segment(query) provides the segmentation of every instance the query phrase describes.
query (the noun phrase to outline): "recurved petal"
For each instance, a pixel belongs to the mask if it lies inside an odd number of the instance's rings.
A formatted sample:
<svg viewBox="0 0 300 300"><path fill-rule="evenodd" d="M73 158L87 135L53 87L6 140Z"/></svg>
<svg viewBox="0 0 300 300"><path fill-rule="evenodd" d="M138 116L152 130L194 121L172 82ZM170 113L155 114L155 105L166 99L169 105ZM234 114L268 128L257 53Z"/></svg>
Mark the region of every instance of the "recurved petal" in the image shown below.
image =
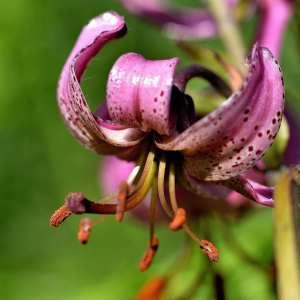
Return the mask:
<svg viewBox="0 0 300 300"><path fill-rule="evenodd" d="M125 147L129 147L138 143L142 136L140 131L136 129L131 129L111 126L112 124L98 117L96 118L90 109L80 86L80 80L89 62L100 50L107 42L122 35L126 32L126 25L124 19L114 12L107 12L91 20L83 29L76 43L63 68L58 85L57 95L59 107L62 115L72 134L86 147L100 153L113 151L115 146ZM107 143L112 145L111 147Z"/></svg>
<svg viewBox="0 0 300 300"><path fill-rule="evenodd" d="M244 176L238 176L222 182L219 182L224 185L238 192L242 195L249 199L254 201L262 205L272 207L274 203L273 199L273 195L274 189L272 188L251 180L247 178Z"/></svg>
<svg viewBox="0 0 300 300"><path fill-rule="evenodd" d="M240 91L236 92L217 109L194 124L182 133L171 140L166 142L157 143L159 148L169 151L182 151L185 157L184 166L192 177L202 180L210 180L214 181L223 180L242 174L255 165L257 161L261 158L272 143L280 127L284 102L284 87L280 67L269 50L265 48L254 47L250 60L249 73Z"/></svg>
<svg viewBox="0 0 300 300"><path fill-rule="evenodd" d="M212 199L216 198L216 195L222 195L223 199L227 198L227 202L234 206L235 206L232 202L232 191L236 191L243 196L262 205L267 206L273 206L273 188L266 186L255 181L251 180L245 176L238 176L227 180L219 181L206 181L200 180L189 175L186 169L183 173L185 183L187 188L198 195L202 197L208 194L211 194L210 198Z"/></svg>

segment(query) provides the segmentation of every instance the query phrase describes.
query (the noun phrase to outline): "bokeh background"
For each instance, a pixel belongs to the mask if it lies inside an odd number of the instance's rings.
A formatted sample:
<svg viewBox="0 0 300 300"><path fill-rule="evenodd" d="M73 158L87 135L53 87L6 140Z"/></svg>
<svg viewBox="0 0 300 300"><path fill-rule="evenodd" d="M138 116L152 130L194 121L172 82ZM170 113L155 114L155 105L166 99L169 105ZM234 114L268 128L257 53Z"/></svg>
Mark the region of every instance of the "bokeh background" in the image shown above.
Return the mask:
<svg viewBox="0 0 300 300"><path fill-rule="evenodd" d="M120 225L109 217L93 231L92 240L88 245L82 247L76 239L77 224L78 218L74 218L58 229L48 228L49 216L61 203L65 195L71 191L84 191L91 199L97 199L101 194L98 177L100 158L80 146L67 131L60 117L56 103L56 86L60 70L81 28L92 17L106 10L115 10L125 15L128 25L128 33L125 38L110 43L97 58L93 60L83 81L83 86L93 109L104 98L107 75L112 65L121 53L132 51L141 53L148 58L163 58L179 56L184 63L188 62L188 57L176 47L175 43L166 39L158 29L126 13L117 2L101 0L63 0L11 0L0 3L0 186L1 190L0 211L0 298L8 300L22 299L55 300L132 299L144 282L155 275L166 273L172 266L180 250L184 238L183 233L171 233L162 227L159 231L161 246L152 269L142 274L138 271L137 264L147 244L148 231L135 221L127 219ZM273 260L272 231L272 213L270 209L257 209L231 224L229 230L247 254L261 265L253 264L239 256L225 240L216 220L212 220L215 239L222 252L222 259L217 268L224 277L225 292L228 299L275 299L272 271L269 267ZM296 18L291 23L285 39L282 60L289 100L295 109L300 107L300 53ZM189 280L193 277L202 260L202 255L196 251L189 269L179 276L173 286L173 290L186 288ZM212 280L208 275L194 299L214 299ZM255 25L254 17L243 24L243 36L246 44L251 46ZM217 39L200 43L211 48L221 47ZM195 5L198 1L175 1Z"/></svg>

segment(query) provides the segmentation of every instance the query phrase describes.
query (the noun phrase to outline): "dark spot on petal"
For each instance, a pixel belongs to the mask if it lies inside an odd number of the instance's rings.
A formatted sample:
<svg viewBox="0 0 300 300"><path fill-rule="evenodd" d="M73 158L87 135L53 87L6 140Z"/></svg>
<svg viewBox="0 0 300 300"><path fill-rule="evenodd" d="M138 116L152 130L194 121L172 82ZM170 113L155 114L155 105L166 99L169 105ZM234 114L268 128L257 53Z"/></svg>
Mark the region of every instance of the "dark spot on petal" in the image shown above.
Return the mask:
<svg viewBox="0 0 300 300"><path fill-rule="evenodd" d="M253 146L249 146L248 149L250 152L254 150Z"/></svg>

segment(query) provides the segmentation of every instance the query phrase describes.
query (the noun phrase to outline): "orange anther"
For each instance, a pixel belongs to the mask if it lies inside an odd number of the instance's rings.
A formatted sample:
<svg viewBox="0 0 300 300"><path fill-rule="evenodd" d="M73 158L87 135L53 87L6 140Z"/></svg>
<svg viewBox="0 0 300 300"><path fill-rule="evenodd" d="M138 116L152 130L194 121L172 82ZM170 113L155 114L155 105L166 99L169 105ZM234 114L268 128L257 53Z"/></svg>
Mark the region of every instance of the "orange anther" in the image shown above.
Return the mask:
<svg viewBox="0 0 300 300"><path fill-rule="evenodd" d="M186 211L182 208L178 208L175 213L175 215L172 221L169 225L169 228L172 230L176 231L182 228L186 221Z"/></svg>
<svg viewBox="0 0 300 300"><path fill-rule="evenodd" d="M208 256L209 260L213 262L217 262L219 259L219 254L217 249L215 245L211 242L207 240L201 240L200 243L200 247L203 252Z"/></svg>
<svg viewBox="0 0 300 300"><path fill-rule="evenodd" d="M167 284L167 278L163 277L154 277L143 286L136 296L135 300L157 300L161 299L163 293Z"/></svg>
<svg viewBox="0 0 300 300"><path fill-rule="evenodd" d="M149 248L145 251L144 255L139 264L139 268L141 272L143 272L147 270L151 265L153 260L156 253L156 251L151 248Z"/></svg>
<svg viewBox="0 0 300 300"><path fill-rule="evenodd" d="M55 211L51 217L49 222L50 226L57 227L62 224L65 220L65 219L69 217L72 213L66 204L64 204Z"/></svg>
<svg viewBox="0 0 300 300"><path fill-rule="evenodd" d="M122 221L126 208L126 202L128 197L129 191L129 186L127 182L125 181L120 184L118 193L117 198L118 201L116 209L116 214L115 216L117 221L120 222Z"/></svg>
<svg viewBox="0 0 300 300"><path fill-rule="evenodd" d="M139 268L141 272L143 272L147 270L151 265L159 246L159 242L158 238L154 235L151 240L150 242L149 249L148 247L144 254L144 255L139 264Z"/></svg>
<svg viewBox="0 0 300 300"><path fill-rule="evenodd" d="M88 218L85 218L80 220L78 233L77 237L81 244L85 244L89 241L92 225L93 227L93 222Z"/></svg>

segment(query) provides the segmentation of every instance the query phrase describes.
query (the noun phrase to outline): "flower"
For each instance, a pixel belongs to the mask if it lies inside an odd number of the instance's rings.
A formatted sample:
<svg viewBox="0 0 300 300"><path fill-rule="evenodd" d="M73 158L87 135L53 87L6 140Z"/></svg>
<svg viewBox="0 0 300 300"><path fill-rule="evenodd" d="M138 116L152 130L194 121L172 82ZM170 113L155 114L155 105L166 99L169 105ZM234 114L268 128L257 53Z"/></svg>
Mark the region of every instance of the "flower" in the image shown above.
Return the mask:
<svg viewBox="0 0 300 300"><path fill-rule="evenodd" d="M167 1L159 0L150 0L146 1L140 0L120 0L121 4L130 12L133 14L146 19L162 27L169 37L180 40L197 39L202 38L210 38L216 35L217 31L216 23L213 16L208 10L187 8L176 9L170 6ZM234 1L228 1L230 5L234 5Z"/></svg>
<svg viewBox="0 0 300 300"><path fill-rule="evenodd" d="M260 0L259 3L261 16L257 38L258 43L262 46L268 47L272 52L275 57L279 57L281 47L282 43L282 39L290 17L293 11L293 4L294 0Z"/></svg>
<svg viewBox="0 0 300 300"><path fill-rule="evenodd" d="M214 87L224 94L228 94L229 90L224 82L210 71L200 66L192 66L176 74L176 68L179 63L179 58L151 61L135 53L124 54L116 61L109 74L106 101L96 113L91 112L80 86L80 80L88 63L109 40L122 36L126 31L126 25L123 18L114 12L106 12L90 21L83 29L62 71L57 92L58 102L61 113L72 134L86 147L100 154L109 154L137 162L137 166L114 194L101 202L90 201L81 193L71 193L67 196L65 204L52 216L50 223L56 227L71 214L93 213L100 214L115 214L118 221L122 220L125 212L132 209L142 202L151 188L152 192L149 216L150 220L150 235L149 246L140 264L140 269L144 270L149 267L158 248L158 240L154 233L154 222L157 199L171 220L170 227L175 230L183 228L192 239L196 241L212 261L216 261L219 253L211 242L199 239L187 223L187 216L184 209L179 206L176 195L176 183L204 198L213 199L215 190L225 188L234 190L261 204L269 206L273 204L272 189L248 179L242 175L257 163L272 143L280 127L284 102L284 93L283 80L278 63L268 49L254 46L248 61L249 73L241 89L233 94L216 110L201 118L195 114L192 98L185 94L185 86L191 78L199 76L209 80Z"/></svg>

